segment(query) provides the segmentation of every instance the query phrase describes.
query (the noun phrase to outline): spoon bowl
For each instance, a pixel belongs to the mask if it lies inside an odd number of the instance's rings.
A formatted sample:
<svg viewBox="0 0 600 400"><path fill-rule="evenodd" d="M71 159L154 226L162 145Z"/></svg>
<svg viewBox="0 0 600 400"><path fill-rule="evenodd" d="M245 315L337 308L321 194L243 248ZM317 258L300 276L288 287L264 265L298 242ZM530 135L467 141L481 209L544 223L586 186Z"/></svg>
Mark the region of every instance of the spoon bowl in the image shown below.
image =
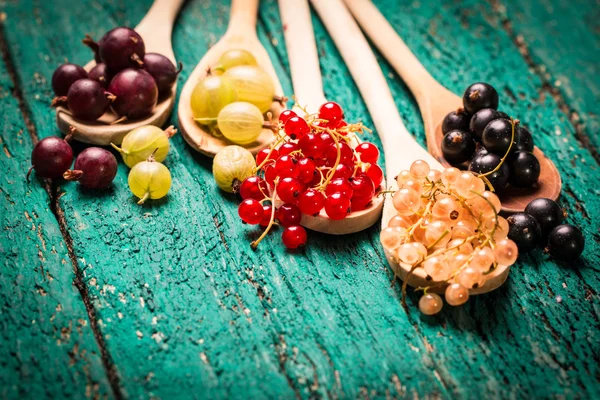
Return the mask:
<svg viewBox="0 0 600 400"><path fill-rule="evenodd" d="M179 126L181 133L188 144L197 151L209 157L214 157L219 150L228 145L235 144L222 137L215 137L203 126L194 121L191 105L191 98L194 88L199 81L207 76L209 69L217 64L218 60L222 54L229 50L238 49L246 50L253 54L259 66L269 74L273 81L276 93L280 94L284 92L267 52L260 42L256 34L256 18L258 7L258 0L232 0L230 23L225 34L218 43L211 47L197 65L186 82L182 90L178 105ZM270 145L275 140L275 136L270 129L263 129L257 139L253 143L244 146L254 155L264 148ZM272 118L275 122L286 106L274 100L271 107Z"/></svg>
<svg viewBox="0 0 600 400"><path fill-rule="evenodd" d="M447 89L433 78L406 45L386 19L372 2L367 0L344 0L348 8L352 13L365 32L402 78L412 92L416 99L423 118L429 152L441 163L446 166L450 165L444 160L441 148L443 134L441 127L444 117L451 111L463 106L461 98ZM502 205L502 211L509 213L522 212L531 200L541 197L550 198L555 200L559 198L562 185L560 175L554 164L544 154L539 148L535 147L534 153L540 164L541 173L536 187L529 189L508 188L499 195Z"/></svg>
<svg viewBox="0 0 600 400"><path fill-rule="evenodd" d="M104 146L112 144L120 144L126 134L137 127L148 125L163 126L173 109L176 91L175 84L170 93L160 97L151 115L142 119L121 122L116 124L110 124L120 117L111 111L106 112L98 121L83 121L73 117L66 107L57 106L56 121L58 127L63 133L67 134L72 126L76 128L73 135L76 140L86 143ZM171 43L171 34L174 21L184 0L155 0L152 6L144 18L135 29L143 38L147 54L151 52L162 54L176 66L176 62ZM95 66L96 62L92 60L83 67L88 72Z"/></svg>

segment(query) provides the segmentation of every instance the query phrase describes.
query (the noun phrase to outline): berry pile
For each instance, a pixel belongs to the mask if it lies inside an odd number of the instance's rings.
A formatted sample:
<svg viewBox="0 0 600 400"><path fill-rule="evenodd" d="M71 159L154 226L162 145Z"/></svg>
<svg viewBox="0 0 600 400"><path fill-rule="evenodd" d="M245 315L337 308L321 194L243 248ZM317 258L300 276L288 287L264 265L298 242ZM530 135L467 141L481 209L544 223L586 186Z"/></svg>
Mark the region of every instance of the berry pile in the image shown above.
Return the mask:
<svg viewBox="0 0 600 400"><path fill-rule="evenodd" d="M540 244L546 243L546 251L552 256L561 260L573 260L580 256L584 249L585 239L580 229L570 224L563 224L566 214L564 210L553 200L545 198L539 198L530 202L522 213L515 213L508 217L509 229L508 237L516 243L521 253L527 253Z"/></svg>
<svg viewBox="0 0 600 400"><path fill-rule="evenodd" d="M231 49L222 54L214 67L209 70L207 76L198 82L191 95L191 107L194 120L209 129L212 135L216 137L223 137L232 142L243 146L254 142L259 136L263 128L277 128L264 120L263 114L267 113L272 105L273 101L284 103L287 99L275 95L275 87L272 79L266 71L259 67L256 59L250 52L240 49Z"/></svg>
<svg viewBox="0 0 600 400"><path fill-rule="evenodd" d="M501 206L498 196L487 190L483 179L470 172L451 167L443 171L433 170L425 161L419 160L412 164L409 170L403 171L396 178L399 189L393 196L392 201L398 214L389 220L386 228L382 230L380 240L388 257L411 274L421 268L431 284L420 289L425 291L419 302L419 308L426 315L438 314L444 303L438 294L428 292L433 289L445 289L445 299L448 304L455 306L465 303L469 297L469 291L485 284L490 275L499 265L510 266L516 262L518 254L517 245L508 238L509 224L499 213ZM403 288L404 298L408 277L405 277Z"/></svg>
<svg viewBox="0 0 600 400"><path fill-rule="evenodd" d="M252 176L248 177L235 188L243 200L238 209L239 215L243 222L253 225L260 225L266 228L261 237L251 244L255 248L275 223L284 227L282 238L286 248L294 249L306 245L307 235L301 224L303 216L318 216L332 220L342 220L352 212L368 208L374 198L380 191L384 173L377 164L380 152L374 144L358 141L356 134L366 129L362 124L346 124L341 106L334 102L328 102L321 106L318 113L301 117L291 110L286 110L280 115L276 142L256 155L256 167Z"/></svg>
<svg viewBox="0 0 600 400"><path fill-rule="evenodd" d="M69 143L76 128L71 127L68 135L63 139L56 137L49 137L39 141L33 149L31 159L32 165L27 174L27 179L34 169L38 177L53 179L63 178L68 181L78 181L81 186L90 189L102 189L110 186L117 173L117 161L114 155L107 150L99 147L88 147L79 154L75 160L74 169L69 169L73 161L73 151ZM171 182L170 173L166 167L159 162L165 159L169 150L169 143L168 139L176 133L176 129L171 126L164 131L154 126L142 126L133 130L126 135L120 148L113 145L122 155L125 162L132 169L129 175L128 183L133 194L141 198L138 204L142 204L146 199L158 199L166 196L170 188Z"/></svg>
<svg viewBox="0 0 600 400"><path fill-rule="evenodd" d="M495 192L501 192L508 185L519 188L531 188L537 183L540 173L540 164L533 152L534 144L531 132L501 111L497 111L499 100L497 91L488 83L475 83L467 88L463 96L463 108L450 112L444 119L442 125L443 138L441 146L444 158L452 165L458 167L466 166L471 171L478 173L491 173L486 176L486 182Z"/></svg>
<svg viewBox="0 0 600 400"><path fill-rule="evenodd" d="M82 41L95 52L96 66L87 72L80 66L68 63L57 67L52 78L52 87L57 97L52 100L52 106L66 106L74 117L86 121L95 121L111 108L119 117L114 123L147 117L151 114L159 98L169 95L182 67L181 63L178 70L167 57L156 53L146 53L143 38L131 28L118 27L106 33L97 44L88 36Z"/></svg>

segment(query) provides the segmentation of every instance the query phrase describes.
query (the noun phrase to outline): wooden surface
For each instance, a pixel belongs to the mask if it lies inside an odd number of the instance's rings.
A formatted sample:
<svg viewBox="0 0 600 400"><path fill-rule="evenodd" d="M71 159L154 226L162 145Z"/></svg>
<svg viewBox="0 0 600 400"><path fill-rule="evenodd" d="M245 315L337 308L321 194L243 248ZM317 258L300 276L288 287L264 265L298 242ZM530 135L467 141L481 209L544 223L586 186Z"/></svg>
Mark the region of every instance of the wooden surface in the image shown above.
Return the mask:
<svg viewBox="0 0 600 400"><path fill-rule="evenodd" d="M47 188L36 178L29 185L23 180L34 140L57 134L50 105L50 76L64 59L84 64L91 55L79 42L85 32L97 37L115 25L137 25L151 2L89 1L75 9L70 1L11 0L2 2L0 86L2 117L0 163L4 171L0 180L0 398L87 397L144 398L279 398L493 397L598 398L600 394L600 255L600 202L597 115L599 80L598 6L591 0L567 8L546 0L404 2L375 0L430 73L454 92L460 92L472 81L485 80L499 89L502 110L518 116L534 132L536 144L555 162L564 180L561 202L569 212L569 221L582 226L588 247L580 260L560 264L539 252L520 258L503 287L457 308L446 307L439 317L422 317L415 309L416 295L409 295L410 315L401 308L399 284L391 285L392 276L378 242L379 227L341 238L311 232L309 246L303 253L286 252L276 231L254 253L248 244L259 232L240 224L236 216L237 199L217 191L210 172L211 161L188 147L180 135L175 137L167 162L174 179L168 199L138 207L127 189L127 167L121 163L113 188L102 192L81 190L74 182ZM174 55L185 64L179 88L208 48L226 32L229 2L190 0L184 6L174 28ZM343 103L348 119L373 124L346 68L320 21L313 15L326 97ZM276 0L262 0L257 33L270 56L286 94L291 94L289 70ZM406 127L424 144L424 132L416 103L397 76L381 62ZM375 132L364 137L380 144ZM178 124L175 114L168 123Z"/></svg>

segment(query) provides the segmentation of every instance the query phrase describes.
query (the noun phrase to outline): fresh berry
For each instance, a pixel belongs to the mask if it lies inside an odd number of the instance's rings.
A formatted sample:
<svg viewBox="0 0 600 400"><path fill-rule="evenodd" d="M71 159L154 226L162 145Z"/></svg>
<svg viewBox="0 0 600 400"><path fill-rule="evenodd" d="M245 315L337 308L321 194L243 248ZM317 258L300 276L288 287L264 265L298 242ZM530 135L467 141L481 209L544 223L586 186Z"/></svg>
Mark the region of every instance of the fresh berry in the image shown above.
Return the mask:
<svg viewBox="0 0 600 400"><path fill-rule="evenodd" d="M339 104L332 102L327 102L320 107L319 112L319 118L327 121L327 127L332 128L338 127L343 120L344 116L343 111Z"/></svg>
<svg viewBox="0 0 600 400"><path fill-rule="evenodd" d="M563 222L565 217L565 214L562 208L554 200L546 198L538 198L531 201L526 207L524 211L535 218L541 226L543 237L547 237L552 229Z"/></svg>
<svg viewBox="0 0 600 400"><path fill-rule="evenodd" d="M482 143L489 152L496 154L500 156L504 156L508 150L511 143L512 133L513 127L511 121L504 119L495 119L488 124L485 128L482 137Z"/></svg>
<svg viewBox="0 0 600 400"><path fill-rule="evenodd" d="M463 108L459 108L457 111L453 111L446 115L442 123L442 132L445 134L453 130L467 131L469 128L469 122L471 117Z"/></svg>
<svg viewBox="0 0 600 400"><path fill-rule="evenodd" d="M325 150L323 146L323 140L319 134L309 133L301 138L298 142L298 145L304 156L307 157L318 158L322 156ZM331 137L328 135L329 139Z"/></svg>
<svg viewBox="0 0 600 400"><path fill-rule="evenodd" d="M497 91L490 85L486 83L474 83L467 88L463 96L463 104L466 111L471 114L474 114L482 109L487 108L497 109L499 100Z"/></svg>
<svg viewBox="0 0 600 400"><path fill-rule="evenodd" d="M534 217L526 213L516 213L509 216L507 219L509 226L508 238L515 242L517 245L520 253L526 253L532 250L540 241L542 234L540 225Z"/></svg>
<svg viewBox="0 0 600 400"><path fill-rule="evenodd" d="M281 200L287 203L295 204L300 194L304 190L304 186L298 179L287 177L282 179L279 183L277 187L277 194Z"/></svg>
<svg viewBox="0 0 600 400"><path fill-rule="evenodd" d="M52 78L52 87L56 96L66 96L72 84L78 80L88 78L88 74L81 66L74 64L67 63L58 67L54 72Z"/></svg>
<svg viewBox="0 0 600 400"><path fill-rule="evenodd" d="M277 175L283 178L288 177L298 177L298 170L297 165L298 161L296 157L291 155L281 155L277 160L275 164L275 168Z"/></svg>
<svg viewBox="0 0 600 400"><path fill-rule="evenodd" d="M268 226L270 224L272 213L272 206L270 205L264 205L263 208L263 216L261 221L259 224L264 227Z"/></svg>
<svg viewBox="0 0 600 400"><path fill-rule="evenodd" d="M301 193L298 199L297 203L300 210L304 214L316 216L322 210L325 204L325 196L320 192L314 189L308 189Z"/></svg>
<svg viewBox="0 0 600 400"><path fill-rule="evenodd" d="M496 110L489 108L484 109L480 110L472 116L469 127L470 131L479 139L481 139L485 128L492 120L499 118L499 114Z"/></svg>
<svg viewBox="0 0 600 400"><path fill-rule="evenodd" d="M251 225L255 225L261 223L264 213L263 207L259 201L255 199L244 199L240 204L238 208L238 214L242 221L246 223Z"/></svg>
<svg viewBox="0 0 600 400"><path fill-rule="evenodd" d="M365 163L369 163L373 164L377 163L379 156L379 151L376 146L371 143L363 142L354 149L356 153L360 154L360 160Z"/></svg>
<svg viewBox="0 0 600 400"><path fill-rule="evenodd" d="M535 155L526 151L518 151L511 156L508 162L510 173L509 183L513 186L521 188L530 188L537 182L540 174L540 164Z"/></svg>
<svg viewBox="0 0 600 400"><path fill-rule="evenodd" d="M370 164L365 173L373 182L375 186L376 189L380 187L382 182L383 182L383 172L381 168L376 164Z"/></svg>
<svg viewBox="0 0 600 400"><path fill-rule="evenodd" d="M353 161L354 155L353 151L350 146L345 143L340 143L337 145L333 143L328 146L326 150L325 155L328 161L329 165L333 167L335 165L338 155L338 148L340 149L339 156L339 163L347 165L353 165Z"/></svg>
<svg viewBox="0 0 600 400"><path fill-rule="evenodd" d="M475 150L475 143L471 134L465 131L454 130L447 133L442 140L442 152L446 160L453 165L457 165L469 160L472 157Z"/></svg>
<svg viewBox="0 0 600 400"><path fill-rule="evenodd" d="M276 212L277 219L282 226L286 227L300 224L302 214L299 208L295 204L291 204L285 203L278 208Z"/></svg>
<svg viewBox="0 0 600 400"><path fill-rule="evenodd" d="M469 166L469 170L480 174L484 174L493 170L500 164L501 160L500 156L498 156L492 153L480 153L473 158ZM506 185L510 176L510 172L506 163L503 163L501 167L498 170L491 174L486 176L496 191L501 191Z"/></svg>
<svg viewBox="0 0 600 400"><path fill-rule="evenodd" d="M343 219L350 213L351 209L351 200L347 197L340 193L335 193L327 197L325 204L325 211L329 218L333 220L339 220Z"/></svg>
<svg viewBox="0 0 600 400"><path fill-rule="evenodd" d="M75 160L74 170L69 170L64 173L63 177L68 180L77 180L83 187L95 189L105 188L110 186L116 175L118 166L116 158L112 153L105 149L97 147L89 147L80 153Z"/></svg>
<svg viewBox="0 0 600 400"><path fill-rule="evenodd" d="M364 175L360 175L353 178L351 182L353 193L351 200L352 205L352 209L357 210L365 208L372 200L375 192L375 187L372 180L368 176Z"/></svg>
<svg viewBox="0 0 600 400"><path fill-rule="evenodd" d="M47 137L37 143L32 152L31 159L32 169L35 170L37 175L44 178L60 178L64 172L68 170L72 163L73 159L73 152L71 147L67 141L58 137Z"/></svg>
<svg viewBox="0 0 600 400"><path fill-rule="evenodd" d="M256 158L256 162L257 166L259 166L268 158L269 161L275 162L279 157L279 153L277 149L273 149L265 148L258 152Z"/></svg>
<svg viewBox="0 0 600 400"><path fill-rule="evenodd" d="M297 166L298 174L298 178L301 182L305 184L309 184L318 174L315 163L312 159L308 158L303 158L298 161Z"/></svg>
<svg viewBox="0 0 600 400"><path fill-rule="evenodd" d="M352 198L354 192L352 184L346 179L338 178L332 180L328 185L326 189L326 194L329 196L335 193L340 193L346 197Z"/></svg>
<svg viewBox="0 0 600 400"><path fill-rule="evenodd" d="M284 245L289 249L295 249L300 248L305 246L307 241L307 235L306 230L301 226L298 225L294 226L290 226L285 228L282 234L282 240Z"/></svg>
<svg viewBox="0 0 600 400"><path fill-rule="evenodd" d="M286 122L284 126L284 130L287 135L293 140L300 139L307 134L310 133L310 128L307 123L303 118L296 116L291 116Z"/></svg>
<svg viewBox="0 0 600 400"><path fill-rule="evenodd" d="M280 114L279 119L279 121L283 124L284 124L292 117L297 116L297 115L294 111L290 110L285 110Z"/></svg>
<svg viewBox="0 0 600 400"><path fill-rule="evenodd" d="M534 148L534 143L531 132L525 127L519 126L516 133L516 140L515 138L516 146L516 150L521 150L529 152L533 152Z"/></svg>
<svg viewBox="0 0 600 400"><path fill-rule="evenodd" d="M293 152L298 151L299 147L297 143L290 142L286 142L281 145L278 150L279 152L279 156L287 155L292 153Z"/></svg>
<svg viewBox="0 0 600 400"><path fill-rule="evenodd" d="M563 224L555 227L550 233L548 239L548 246L547 248L551 256L560 260L571 261L579 257L583 251L585 246L585 239L580 229L570 224Z"/></svg>
<svg viewBox="0 0 600 400"><path fill-rule="evenodd" d="M244 199L255 199L260 201L267 197L269 193L266 181L258 176L250 176L241 183L239 190L240 196Z"/></svg>
<svg viewBox="0 0 600 400"><path fill-rule="evenodd" d="M353 169L347 165L343 164L339 164L336 168L332 178L335 179L339 178L348 179L352 176L353 172Z"/></svg>

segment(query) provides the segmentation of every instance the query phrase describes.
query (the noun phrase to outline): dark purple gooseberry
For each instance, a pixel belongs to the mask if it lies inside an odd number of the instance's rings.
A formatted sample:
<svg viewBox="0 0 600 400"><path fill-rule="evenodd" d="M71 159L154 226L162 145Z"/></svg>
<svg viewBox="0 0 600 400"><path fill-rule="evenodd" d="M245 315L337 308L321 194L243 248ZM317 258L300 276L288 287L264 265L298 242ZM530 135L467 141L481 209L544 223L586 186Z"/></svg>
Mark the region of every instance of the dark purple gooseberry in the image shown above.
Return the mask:
<svg viewBox="0 0 600 400"><path fill-rule="evenodd" d="M73 152L71 147L66 140L58 137L47 137L38 142L32 151L31 160L31 168L27 175L28 177L32 169L36 171L36 174L44 178L60 178L66 170L71 166L73 159Z"/></svg>
<svg viewBox="0 0 600 400"><path fill-rule="evenodd" d="M110 74L107 67L105 63L99 63L91 69L88 75L90 79L94 80L100 83L105 89L109 86L111 78Z"/></svg>
<svg viewBox="0 0 600 400"><path fill-rule="evenodd" d="M157 102L158 96L158 88L153 78L148 72L138 69L129 68L120 72L112 78L108 91L116 97L112 105L114 111L120 116L129 119L135 119L145 117L151 114Z"/></svg>
<svg viewBox="0 0 600 400"><path fill-rule="evenodd" d="M114 155L107 150L97 147L90 147L81 152L75 161L74 170L69 170L64 173L64 178L68 180L77 180L83 187L90 188L106 188L112 183L117 171L117 161Z"/></svg>
<svg viewBox="0 0 600 400"><path fill-rule="evenodd" d="M182 71L182 65L180 62L178 70L175 66L168 58L160 54L154 53L147 53L143 60L143 67L154 79L158 88L159 96L169 93L171 89L174 85L177 79L178 74Z"/></svg>
<svg viewBox="0 0 600 400"><path fill-rule="evenodd" d="M105 64L113 71L120 71L128 67L140 66L145 55L145 47L144 42L141 36L131 28L123 27L117 27L108 32L102 37L98 43L100 57Z"/></svg>
<svg viewBox="0 0 600 400"><path fill-rule="evenodd" d="M90 79L80 79L73 84L69 90L67 96L56 97L52 102L52 106L62 105L66 104L74 117L88 121L94 121L103 115L109 106L111 101L114 97L103 88L97 81Z"/></svg>
<svg viewBox="0 0 600 400"><path fill-rule="evenodd" d="M66 96L72 84L78 80L87 78L88 76L87 72L79 65L67 63L60 66L54 71L52 78L52 86L54 93L58 96Z"/></svg>

